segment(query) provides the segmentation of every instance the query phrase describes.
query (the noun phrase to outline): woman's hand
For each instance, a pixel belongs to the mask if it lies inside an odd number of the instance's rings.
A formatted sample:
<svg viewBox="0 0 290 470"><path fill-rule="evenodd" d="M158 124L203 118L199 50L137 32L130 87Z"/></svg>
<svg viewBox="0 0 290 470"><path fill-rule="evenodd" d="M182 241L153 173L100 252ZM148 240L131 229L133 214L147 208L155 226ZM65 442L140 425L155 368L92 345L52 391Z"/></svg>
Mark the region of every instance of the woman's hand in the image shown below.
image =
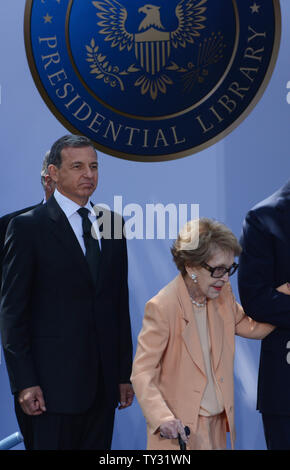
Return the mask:
<svg viewBox="0 0 290 470"><path fill-rule="evenodd" d="M290 295L290 283L286 283L282 285L277 288L276 290L284 294L289 295Z"/></svg>
<svg viewBox="0 0 290 470"><path fill-rule="evenodd" d="M179 419L175 419L173 420L167 421L160 425L160 436L169 439L173 439L178 437L179 433L182 439L186 444L188 441L188 436L186 436L183 424L182 423Z"/></svg>

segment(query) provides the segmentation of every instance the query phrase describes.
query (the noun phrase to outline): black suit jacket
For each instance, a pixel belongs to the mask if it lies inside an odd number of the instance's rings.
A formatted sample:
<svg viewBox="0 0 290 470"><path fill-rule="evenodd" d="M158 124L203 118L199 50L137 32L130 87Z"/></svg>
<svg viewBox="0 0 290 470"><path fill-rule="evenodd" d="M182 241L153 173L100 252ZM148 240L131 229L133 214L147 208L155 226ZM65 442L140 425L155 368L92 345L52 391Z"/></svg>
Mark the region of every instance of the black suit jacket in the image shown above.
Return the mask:
<svg viewBox="0 0 290 470"><path fill-rule="evenodd" d="M2 295L0 321L3 346L13 394L30 386L41 385L48 411L59 413L79 413L88 409L94 400L99 382L99 372L101 369L108 401L116 405L118 400L118 384L129 382L131 370L132 347L128 300L126 239L102 239L100 275L98 285L94 285L85 257L74 233L65 215L53 196L47 203L13 219L8 226L4 253ZM113 234L117 214L110 213Z"/></svg>
<svg viewBox="0 0 290 470"><path fill-rule="evenodd" d="M31 210L36 207L38 205L34 205L5 215L0 218L0 285L1 287L2 272L2 268L4 252L3 253L5 239L6 231L10 221L11 220L15 217L25 212L27 212Z"/></svg>
<svg viewBox="0 0 290 470"><path fill-rule="evenodd" d="M240 257L240 263L238 276L240 299L246 313L257 321L270 323L279 327L262 341L259 372L258 393L258 409L264 412L278 414L290 414L290 349L290 296L277 292L276 288L286 282L290 282L290 180L286 185L268 198L257 205L250 211L245 218L241 240L243 251Z"/></svg>

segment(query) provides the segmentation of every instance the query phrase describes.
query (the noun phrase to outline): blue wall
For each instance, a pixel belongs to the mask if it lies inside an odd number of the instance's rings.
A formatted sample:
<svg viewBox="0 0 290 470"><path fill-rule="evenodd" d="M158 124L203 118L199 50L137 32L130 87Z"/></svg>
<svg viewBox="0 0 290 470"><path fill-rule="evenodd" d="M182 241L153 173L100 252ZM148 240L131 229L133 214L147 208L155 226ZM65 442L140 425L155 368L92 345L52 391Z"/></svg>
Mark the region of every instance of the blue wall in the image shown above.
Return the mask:
<svg viewBox="0 0 290 470"><path fill-rule="evenodd" d="M274 73L263 97L243 123L222 141L202 152L179 160L159 163L139 163L122 160L99 153L100 165L100 184L93 198L96 203L103 202L113 207L113 195L123 195L123 205L137 203L144 207L146 203L199 203L200 215L212 217L224 221L239 237L243 218L252 205L274 191L290 177L288 141L290 121L290 107L286 100L286 85L290 79L289 54L290 32L290 13L289 0L281 0L282 18L282 38L279 56ZM39 175L43 156L57 138L67 133L66 129L58 122L47 108L36 89L27 64L23 39L23 26L24 0L0 2L0 82L1 86L0 127L1 170L0 175L0 215L34 204L43 199ZM141 328L145 302L152 296L176 274L169 251L172 240L133 240L128 242L131 315L135 348L137 336ZM236 449L265 449L261 418L256 409L256 389L260 342L236 338L235 382L237 439ZM144 418L136 401L131 408L117 413L113 444L114 449L144 449L146 441ZM0 440L17 429L3 356L0 368ZM236 277L233 281L233 288L238 298Z"/></svg>

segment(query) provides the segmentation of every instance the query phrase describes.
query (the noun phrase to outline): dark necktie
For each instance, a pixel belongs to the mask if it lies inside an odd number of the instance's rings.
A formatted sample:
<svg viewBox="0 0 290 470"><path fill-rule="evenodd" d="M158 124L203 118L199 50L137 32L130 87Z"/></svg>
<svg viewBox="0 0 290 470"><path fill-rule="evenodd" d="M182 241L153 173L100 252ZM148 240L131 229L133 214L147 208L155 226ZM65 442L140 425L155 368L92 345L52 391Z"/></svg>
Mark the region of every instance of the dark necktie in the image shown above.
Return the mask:
<svg viewBox="0 0 290 470"><path fill-rule="evenodd" d="M85 255L95 284L97 281L99 264L100 260L100 249L98 240L93 237L91 232L92 224L88 216L89 212L87 208L82 207L77 211L82 219L83 237L86 250L86 254Z"/></svg>

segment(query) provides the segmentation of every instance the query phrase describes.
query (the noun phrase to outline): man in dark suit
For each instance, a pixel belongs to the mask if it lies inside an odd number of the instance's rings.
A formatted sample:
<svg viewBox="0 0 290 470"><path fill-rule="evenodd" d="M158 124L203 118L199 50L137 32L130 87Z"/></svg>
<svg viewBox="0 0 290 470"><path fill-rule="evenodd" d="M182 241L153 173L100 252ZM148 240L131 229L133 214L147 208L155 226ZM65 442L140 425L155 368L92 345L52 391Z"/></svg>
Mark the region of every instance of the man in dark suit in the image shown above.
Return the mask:
<svg viewBox="0 0 290 470"><path fill-rule="evenodd" d="M126 240L122 232L122 220L120 216L104 210L100 218L102 223L96 224L96 216L89 198L96 188L98 179L98 166L97 155L91 143L87 138L79 136L65 136L54 143L50 151L48 166L49 173L56 185L55 193L45 204L13 219L8 227L4 251L2 297L0 319L3 346L18 419L28 449L110 449L115 408L120 401L119 409L130 406L133 399L133 391L129 380L131 372L132 346L128 301ZM119 238L111 237L117 232L122 234ZM110 237L106 226L110 222ZM107 235L101 237L102 227Z"/></svg>
<svg viewBox="0 0 290 470"><path fill-rule="evenodd" d="M265 436L268 449L290 449L290 303L290 296L276 290L281 285L290 281L290 180L286 185L265 200L256 205L247 215L244 222L241 244L243 249L240 259L238 280L241 301L246 313L257 321L270 323L278 327L262 341L259 372L257 407L262 414Z"/></svg>
<svg viewBox="0 0 290 470"><path fill-rule="evenodd" d="M1 285L2 273L3 253L6 231L10 221L13 218L25 212L27 212L35 208L39 204L31 206L25 208L5 215L0 218L0 287ZM44 192L45 196L45 200L40 203L41 204L49 199L49 197L54 193L55 185L52 179L48 173L47 163L48 161L49 152L47 152L44 159L41 171L41 182Z"/></svg>

